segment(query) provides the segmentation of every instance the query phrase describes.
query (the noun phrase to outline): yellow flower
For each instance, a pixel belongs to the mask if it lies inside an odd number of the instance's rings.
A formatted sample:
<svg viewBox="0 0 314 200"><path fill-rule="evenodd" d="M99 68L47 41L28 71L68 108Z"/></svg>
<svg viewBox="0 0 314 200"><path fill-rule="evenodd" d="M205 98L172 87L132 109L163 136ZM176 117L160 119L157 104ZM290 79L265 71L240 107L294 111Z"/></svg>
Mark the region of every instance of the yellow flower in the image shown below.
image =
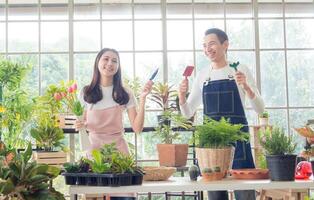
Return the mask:
<svg viewBox="0 0 314 200"><path fill-rule="evenodd" d="M1 106L0 107L0 113L2 113L6 111L5 107Z"/></svg>

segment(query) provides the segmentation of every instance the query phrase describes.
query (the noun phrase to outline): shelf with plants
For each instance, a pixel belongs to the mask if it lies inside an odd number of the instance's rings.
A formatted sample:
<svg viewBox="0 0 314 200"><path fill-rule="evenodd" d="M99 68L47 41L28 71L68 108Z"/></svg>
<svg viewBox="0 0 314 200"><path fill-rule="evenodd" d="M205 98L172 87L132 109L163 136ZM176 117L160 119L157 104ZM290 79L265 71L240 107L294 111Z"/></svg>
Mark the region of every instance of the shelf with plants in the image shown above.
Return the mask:
<svg viewBox="0 0 314 200"><path fill-rule="evenodd" d="M74 163L65 163L64 165L65 173L61 174L65 177L66 184L73 185L101 186L113 186L111 187L134 185L140 185L142 184L144 172L140 167L136 166L136 164L133 156L122 153L117 150L114 143L105 145L99 150L96 149L92 151L92 159L86 158L81 158L80 162Z"/></svg>

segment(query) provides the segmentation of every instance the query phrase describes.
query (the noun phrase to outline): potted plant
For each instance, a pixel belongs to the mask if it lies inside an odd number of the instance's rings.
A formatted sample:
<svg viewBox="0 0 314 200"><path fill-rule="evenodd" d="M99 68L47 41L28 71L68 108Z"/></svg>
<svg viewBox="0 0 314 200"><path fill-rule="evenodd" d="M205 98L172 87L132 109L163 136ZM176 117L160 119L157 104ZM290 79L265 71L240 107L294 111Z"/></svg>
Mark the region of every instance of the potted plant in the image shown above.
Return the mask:
<svg viewBox="0 0 314 200"><path fill-rule="evenodd" d="M27 145L27 141L25 141L25 136L28 132L31 116L33 108L33 103L32 99L28 93L24 83L24 81L27 75L31 70L31 65L26 65L20 62L14 62L1 56L0 57L0 128L0 140L6 141L7 147L12 148L25 148Z"/></svg>
<svg viewBox="0 0 314 200"><path fill-rule="evenodd" d="M157 137L160 138L162 143L161 144L157 144L157 148L160 166L174 167L178 167L185 166L187 161L188 148L188 144L173 144L174 141L180 138L180 133L176 131L173 131L171 126L166 124L162 124L164 125L161 125L156 128L156 132L153 134ZM184 129L188 129L192 127L191 126L186 119L182 116L178 114L175 114L169 111L165 111L169 117L168 119L171 119L174 123L175 126L180 127Z"/></svg>
<svg viewBox="0 0 314 200"><path fill-rule="evenodd" d="M170 85L169 87L168 83L164 83L158 82L156 83L155 83L152 89L151 96L148 98L157 104L162 110L162 114L157 116L159 125L160 124L165 124L170 125L170 124L169 115L168 117L166 111L171 110L170 104L175 101L176 93L176 91L172 89L173 85Z"/></svg>
<svg viewBox="0 0 314 200"><path fill-rule="evenodd" d="M272 129L268 129L260 135L260 142L262 146L266 152L266 158L267 166L270 172L270 177L272 181L293 181L295 176L294 177L295 172L296 160L296 155L293 153L296 147L296 143L294 143L292 137L285 134L284 130L278 127L273 127Z"/></svg>
<svg viewBox="0 0 314 200"><path fill-rule="evenodd" d="M259 114L259 125L263 126L267 126L269 123L269 113L266 111L262 112L264 113Z"/></svg>
<svg viewBox="0 0 314 200"><path fill-rule="evenodd" d="M48 182L52 180L58 176L60 172L58 168L44 164L39 164L35 161L30 161L32 153L32 148L30 142L25 151L16 155L15 159L7 166L0 165L0 199L42 199L61 200L65 200L64 196L60 193L55 190Z"/></svg>
<svg viewBox="0 0 314 200"><path fill-rule="evenodd" d="M36 99L36 104L35 109L33 114L35 123L35 126L30 130L31 136L35 139L38 150L34 154L34 159L36 159L38 163L44 163L54 165L60 165L64 164L67 160L67 154L59 150L67 151L62 141L64 137L63 129L59 128L58 119L58 114L62 108L62 103L54 100L54 94L57 89L57 87L51 84L45 93L45 94L41 96Z"/></svg>
<svg viewBox="0 0 314 200"><path fill-rule="evenodd" d="M220 121L216 121L207 117L205 117L203 125L196 126L195 137L195 143L197 148L195 149L196 153L196 157L201 171L205 168L212 168L219 167L224 177L226 176L228 171L230 168L233 161L234 149L232 145L238 141L248 141L249 135L240 131L243 125L239 124L234 125L228 122L224 117Z"/></svg>

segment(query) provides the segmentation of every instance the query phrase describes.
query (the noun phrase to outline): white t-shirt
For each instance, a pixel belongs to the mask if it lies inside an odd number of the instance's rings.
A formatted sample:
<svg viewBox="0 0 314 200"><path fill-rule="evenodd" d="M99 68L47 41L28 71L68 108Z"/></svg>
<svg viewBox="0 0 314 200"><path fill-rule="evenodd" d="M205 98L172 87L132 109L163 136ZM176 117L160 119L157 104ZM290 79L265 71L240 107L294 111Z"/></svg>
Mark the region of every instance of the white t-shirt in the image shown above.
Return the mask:
<svg viewBox="0 0 314 200"><path fill-rule="evenodd" d="M203 101L202 93L203 89L203 83L210 78L211 81L225 79L229 79L228 75L232 75L234 76L236 72L235 72L234 68L229 67L229 62L228 65L222 68L214 69L210 66L203 69L199 72L193 84L191 92L185 104L180 106L181 112L184 116L188 118L192 117L196 110L201 104ZM264 109L264 103L257 88L254 80L252 75L249 70L246 66L240 64L237 69L242 72L246 75L246 79L248 84L255 94L255 97L252 99L247 98L250 104L254 110L258 113L262 113ZM245 108L245 101L246 101L244 89L241 86L237 85L243 107Z"/></svg>
<svg viewBox="0 0 314 200"><path fill-rule="evenodd" d="M113 86L106 86L108 87L101 86L103 97L101 100L94 104L91 104L84 101L84 98L83 89L81 90L79 95L79 99L82 105L84 105L85 110L87 109L91 109L98 110L113 107L118 105L120 104L116 103L112 97ZM133 93L130 89L126 88L125 89L129 95L129 101L125 106L126 109L136 106L136 101Z"/></svg>

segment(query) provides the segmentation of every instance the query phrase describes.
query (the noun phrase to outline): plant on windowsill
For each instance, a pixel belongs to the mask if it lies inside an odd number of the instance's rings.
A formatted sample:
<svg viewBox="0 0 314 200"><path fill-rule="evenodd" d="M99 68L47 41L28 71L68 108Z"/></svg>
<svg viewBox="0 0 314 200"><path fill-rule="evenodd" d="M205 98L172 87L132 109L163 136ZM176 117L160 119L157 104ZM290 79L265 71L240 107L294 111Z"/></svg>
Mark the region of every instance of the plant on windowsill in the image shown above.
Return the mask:
<svg viewBox="0 0 314 200"><path fill-rule="evenodd" d="M201 171L205 168L209 168L220 167L222 173L226 176L228 171L231 167L234 151L233 144L239 141L248 141L249 135L241 131L243 125L239 124L232 124L227 120L222 117L220 121L216 121L205 116L204 124L196 126L195 137L195 143L197 148L195 149L198 162Z"/></svg>
<svg viewBox="0 0 314 200"><path fill-rule="evenodd" d="M287 135L282 128L276 127L271 128L273 129L267 128L263 133L259 132L260 143L264 149L266 153L266 158L267 166L270 172L270 176L271 180L276 181L293 181L295 176L294 175L296 163L296 155L292 153L296 150L296 144L293 140L292 136Z"/></svg>

